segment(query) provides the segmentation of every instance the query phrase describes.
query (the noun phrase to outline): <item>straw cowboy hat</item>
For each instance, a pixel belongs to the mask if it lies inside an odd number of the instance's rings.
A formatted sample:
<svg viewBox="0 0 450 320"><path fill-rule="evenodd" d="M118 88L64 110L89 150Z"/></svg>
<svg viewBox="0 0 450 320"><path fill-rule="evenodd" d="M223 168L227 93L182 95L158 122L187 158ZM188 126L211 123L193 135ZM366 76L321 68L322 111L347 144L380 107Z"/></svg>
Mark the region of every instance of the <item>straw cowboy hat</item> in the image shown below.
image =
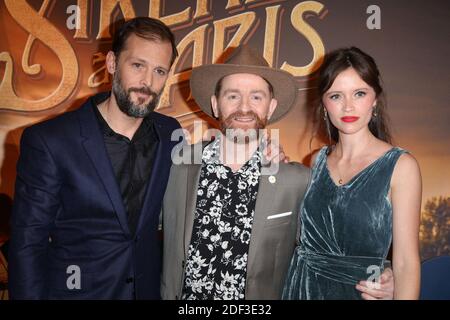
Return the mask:
<svg viewBox="0 0 450 320"><path fill-rule="evenodd" d="M269 67L268 62L252 48L247 45L241 45L235 49L231 56L222 64L213 64L200 66L193 69L190 81L190 85L193 96L201 110L213 118L210 97L214 95L217 82L222 78L228 75L239 73L246 73L258 75L268 81L273 87L273 91L274 97L278 102L277 106L268 123L272 123L280 119L287 114L287 113L294 104L297 94L297 85L293 76L288 72Z"/></svg>

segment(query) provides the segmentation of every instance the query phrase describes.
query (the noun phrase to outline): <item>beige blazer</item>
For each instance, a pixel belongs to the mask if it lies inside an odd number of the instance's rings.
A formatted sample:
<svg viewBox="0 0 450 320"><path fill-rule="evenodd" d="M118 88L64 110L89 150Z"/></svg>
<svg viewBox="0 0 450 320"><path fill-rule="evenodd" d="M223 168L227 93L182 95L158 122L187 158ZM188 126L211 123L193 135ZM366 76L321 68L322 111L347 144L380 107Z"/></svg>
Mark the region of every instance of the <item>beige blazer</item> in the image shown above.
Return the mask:
<svg viewBox="0 0 450 320"><path fill-rule="evenodd" d="M272 176L261 175L259 184L249 251L245 294L247 299L280 299L285 278L294 249L297 229L298 214L303 197L310 180L310 169L296 163L285 164L280 162L278 173ZM163 244L163 271L161 285L161 294L163 299L181 299L184 278L184 267L192 233L197 192L201 168L201 164L180 164L172 166L163 204L162 214L164 239Z"/></svg>

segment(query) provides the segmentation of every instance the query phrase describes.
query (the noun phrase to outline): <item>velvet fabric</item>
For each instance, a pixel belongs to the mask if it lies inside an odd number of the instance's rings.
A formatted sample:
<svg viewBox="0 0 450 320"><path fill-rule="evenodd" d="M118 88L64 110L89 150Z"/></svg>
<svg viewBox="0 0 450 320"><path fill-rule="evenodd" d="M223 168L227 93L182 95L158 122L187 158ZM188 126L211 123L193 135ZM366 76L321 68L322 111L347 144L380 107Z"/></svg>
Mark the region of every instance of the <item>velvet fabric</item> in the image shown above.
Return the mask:
<svg viewBox="0 0 450 320"><path fill-rule="evenodd" d="M302 204L300 216L300 238L292 259L283 292L283 299L361 299L361 294L354 286L361 280L374 280L381 274L386 264L386 259L392 240L392 208L389 197L390 183L393 170L398 159L404 150L394 147L357 174L347 184L337 186L332 179L327 166L328 146L320 150L313 168L312 179Z"/></svg>

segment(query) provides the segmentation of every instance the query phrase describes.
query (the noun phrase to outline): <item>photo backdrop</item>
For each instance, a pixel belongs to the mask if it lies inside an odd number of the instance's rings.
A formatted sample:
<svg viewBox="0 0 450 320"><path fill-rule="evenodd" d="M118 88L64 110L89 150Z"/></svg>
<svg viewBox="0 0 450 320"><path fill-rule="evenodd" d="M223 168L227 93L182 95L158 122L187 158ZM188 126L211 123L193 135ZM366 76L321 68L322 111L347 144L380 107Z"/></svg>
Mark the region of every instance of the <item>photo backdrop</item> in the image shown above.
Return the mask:
<svg viewBox="0 0 450 320"><path fill-rule="evenodd" d="M423 259L442 254L450 254L450 113L448 108L450 77L448 60L450 56L449 33L450 2L445 0L421 1L417 0L375 1L357 0L287 1L277 0L83 0L73 1L57 0L1 0L0 8L0 233L4 239L8 237L8 220L11 200L14 196L15 169L19 153L20 136L25 127L80 106L87 97L97 92L109 90L111 80L104 66L105 56L111 44L111 34L117 21L138 16L149 16L162 19L174 31L180 56L175 62L163 96L157 111L178 119L183 127L194 132L193 121L203 121L205 127L215 125L202 114L190 96L188 81L192 67L223 60L232 48L242 43L249 43L262 53L270 65L288 71L295 76L300 86L298 103L288 116L270 128L280 128L280 139L284 149L291 159L309 165L309 154L326 142L320 135L316 135L312 110L317 100L314 92L317 73L325 53L338 47L357 46L375 58L381 71L388 100L388 107L395 144L409 150L419 161L423 177L423 193L421 234Z"/></svg>

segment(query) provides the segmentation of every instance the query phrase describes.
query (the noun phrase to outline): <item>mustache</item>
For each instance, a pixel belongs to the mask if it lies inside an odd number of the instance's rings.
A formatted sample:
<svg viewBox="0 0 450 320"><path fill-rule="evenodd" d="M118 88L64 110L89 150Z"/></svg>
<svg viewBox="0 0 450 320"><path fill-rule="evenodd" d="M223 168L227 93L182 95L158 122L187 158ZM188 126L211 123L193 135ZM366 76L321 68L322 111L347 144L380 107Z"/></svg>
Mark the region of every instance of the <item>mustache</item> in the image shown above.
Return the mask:
<svg viewBox="0 0 450 320"><path fill-rule="evenodd" d="M251 111L244 112L240 111L236 111L224 119L223 118L219 118L219 125L222 132L224 132L228 129L233 129L233 127L232 123L234 119L234 118L243 117L252 117L255 121L256 122L254 126L255 129L262 129L266 127L267 123L267 118L265 119L260 118L255 112Z"/></svg>
<svg viewBox="0 0 450 320"><path fill-rule="evenodd" d="M128 93L135 92L144 94L153 96L157 96L157 93L148 87L142 87L140 88L132 87L128 89Z"/></svg>
<svg viewBox="0 0 450 320"><path fill-rule="evenodd" d="M233 118L242 117L248 117L250 116L254 118L255 119L260 120L259 116L255 113L256 112L250 111L246 112L238 111L229 115L225 120L225 121L229 121L233 119Z"/></svg>

